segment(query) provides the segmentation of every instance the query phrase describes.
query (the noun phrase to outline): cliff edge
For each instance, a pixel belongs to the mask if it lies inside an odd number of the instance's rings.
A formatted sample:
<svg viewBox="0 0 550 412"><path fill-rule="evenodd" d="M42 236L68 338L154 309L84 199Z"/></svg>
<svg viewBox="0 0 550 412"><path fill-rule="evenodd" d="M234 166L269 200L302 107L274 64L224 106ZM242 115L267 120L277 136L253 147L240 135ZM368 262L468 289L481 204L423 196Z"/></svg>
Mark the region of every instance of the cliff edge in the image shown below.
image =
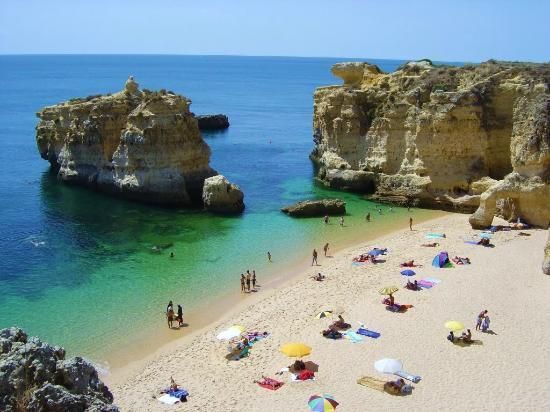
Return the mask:
<svg viewBox="0 0 550 412"><path fill-rule="evenodd" d="M405 63L393 73L385 73L376 66L366 63L341 63L333 66L332 73L345 81L341 86L320 87L315 91L313 124L315 147L310 158L318 165L318 178L331 187L371 194L376 199L475 213L470 220L473 227L487 227L495 214L511 220L519 218L533 225L548 227L550 212L550 64L509 63L489 61L485 63L460 67L435 66L428 60Z"/></svg>
<svg viewBox="0 0 550 412"><path fill-rule="evenodd" d="M201 136L196 120L189 110L190 101L184 97L165 90L156 92L139 89L138 84L130 77L121 92L109 95L90 96L83 99L75 99L42 109L37 115L40 120L36 128L36 141L41 157L48 160L62 181L93 187L101 191L136 200L170 206L187 206L200 203L205 179L218 173L209 166L210 149Z"/></svg>

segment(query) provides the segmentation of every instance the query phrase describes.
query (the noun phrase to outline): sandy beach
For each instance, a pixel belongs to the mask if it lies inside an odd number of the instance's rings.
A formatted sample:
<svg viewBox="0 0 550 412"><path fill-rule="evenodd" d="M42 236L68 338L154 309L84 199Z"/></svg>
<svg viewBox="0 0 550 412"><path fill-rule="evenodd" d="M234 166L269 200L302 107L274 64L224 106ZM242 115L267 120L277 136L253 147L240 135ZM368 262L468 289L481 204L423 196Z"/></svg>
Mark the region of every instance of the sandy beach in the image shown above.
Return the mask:
<svg viewBox="0 0 550 412"><path fill-rule="evenodd" d="M182 410L205 411L221 410L308 411L307 401L312 394L330 393L340 403L338 411L389 410L549 410L550 396L545 391L550 385L547 369L550 363L545 347L550 335L547 325L550 320L549 304L550 282L540 269L547 231L529 230L530 236L520 236L518 231L498 232L493 236L494 249L468 244L464 241L479 239L479 231L471 230L466 215L457 214L436 219L380 238L339 252L328 258L320 257L318 267L309 268L273 290L260 293L219 320L188 336L172 342L145 360L116 371L105 379L115 395L115 403L126 411ZM402 359L406 371L423 377L409 396L394 396L356 384L357 379L366 376L389 380L395 377L375 372L373 362L385 357ZM274 373L294 361L277 350L285 342L302 342L312 347L312 354L304 358L320 365L314 381L290 383L288 373L279 377ZM320 333L333 319L315 319L315 314L323 310L342 310L344 318L356 329L360 320L367 328L382 333L379 339L364 338L362 342L325 339ZM254 344L248 357L238 361L226 361L226 343L216 340L216 334L234 324L244 325L249 331L270 332L269 338ZM412 260L423 266L413 269L418 273L413 279L432 277L442 280L435 287L421 291L412 291L402 288L408 279L401 275L400 262ZM459 320L472 330L473 336L480 344L463 347L451 344L446 338L448 332L443 325L446 320ZM156 400L161 389L168 386L170 375L190 393L187 403L166 406ZM378 291L381 287L395 285L401 288L395 295L396 303L413 305L406 313L393 313L385 309ZM389 253L378 264L352 265L352 258L374 246L389 248ZM431 267L432 258L443 249L451 256L468 256L472 263L442 269ZM475 332L475 317L483 308L489 311L492 334ZM252 382L263 375L285 381L285 385L277 391L268 391ZM420 247L424 243L433 242L424 235L434 232L447 234L436 248ZM321 272L328 278L323 282L315 282L309 277L315 272Z"/></svg>

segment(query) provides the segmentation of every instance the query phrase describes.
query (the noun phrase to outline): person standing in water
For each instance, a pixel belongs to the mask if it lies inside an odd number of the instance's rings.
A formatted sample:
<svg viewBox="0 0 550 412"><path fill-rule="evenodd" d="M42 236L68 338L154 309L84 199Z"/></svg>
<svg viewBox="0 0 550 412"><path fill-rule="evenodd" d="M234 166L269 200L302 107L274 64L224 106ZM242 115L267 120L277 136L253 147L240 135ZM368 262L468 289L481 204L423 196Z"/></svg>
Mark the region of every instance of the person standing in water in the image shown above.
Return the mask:
<svg viewBox="0 0 550 412"><path fill-rule="evenodd" d="M324 249L324 255L326 258L327 254L329 247L329 243L326 243L324 246L323 251Z"/></svg>
<svg viewBox="0 0 550 412"><path fill-rule="evenodd" d="M343 228L344 224L344 218L343 215L340 219L340 226L342 226Z"/></svg>
<svg viewBox="0 0 550 412"><path fill-rule="evenodd" d="M267 257L269 262L272 262L272 259L271 254L268 250L267 255Z"/></svg>
<svg viewBox="0 0 550 412"><path fill-rule="evenodd" d="M241 286L241 292L245 292L246 291L245 286L245 278L244 274L241 274L241 280L240 278Z"/></svg>
<svg viewBox="0 0 550 412"><path fill-rule="evenodd" d="M174 318L174 313L173 306L171 305L169 305L166 313L168 325L168 326L171 330L173 322Z"/></svg>
<svg viewBox="0 0 550 412"><path fill-rule="evenodd" d="M312 265L311 263L312 267L314 264L317 265L318 265L317 260L317 255L318 257L316 249L313 249L312 256Z"/></svg>
<svg viewBox="0 0 550 412"><path fill-rule="evenodd" d="M171 308L173 311L173 302L170 300L166 308L166 312L168 312Z"/></svg>
<svg viewBox="0 0 550 412"><path fill-rule="evenodd" d="M255 270L253 270L252 279L252 287L255 291L256 285L256 275Z"/></svg>
<svg viewBox="0 0 550 412"><path fill-rule="evenodd" d="M324 223L327 224L329 223L329 216L327 215L325 215L324 219Z"/></svg>
<svg viewBox="0 0 550 412"><path fill-rule="evenodd" d="M371 218L371 216L370 211L368 214L367 212L366 218L367 222L370 222Z"/></svg>
<svg viewBox="0 0 550 412"><path fill-rule="evenodd" d="M246 280L247 292L250 292L251 280L251 275L248 269L247 271Z"/></svg>
<svg viewBox="0 0 550 412"><path fill-rule="evenodd" d="M183 311L182 306L178 304L177 307L177 319L179 323L179 327L183 326Z"/></svg>
<svg viewBox="0 0 550 412"><path fill-rule="evenodd" d="M411 217L409 219L409 223L410 229L412 232L413 228L412 230L413 218Z"/></svg>

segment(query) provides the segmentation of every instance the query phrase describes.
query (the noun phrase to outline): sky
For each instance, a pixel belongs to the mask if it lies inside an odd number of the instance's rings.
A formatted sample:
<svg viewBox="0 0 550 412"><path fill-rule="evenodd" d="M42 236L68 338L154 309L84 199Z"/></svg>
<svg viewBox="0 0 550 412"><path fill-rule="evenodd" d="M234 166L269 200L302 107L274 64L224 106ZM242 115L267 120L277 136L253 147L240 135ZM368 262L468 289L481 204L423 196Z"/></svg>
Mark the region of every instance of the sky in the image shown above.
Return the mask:
<svg viewBox="0 0 550 412"><path fill-rule="evenodd" d="M550 0L272 0L148 0L0 0L0 54L208 54L269 56L340 57L412 59L428 58L440 61L484 61L491 58L502 60L550 61Z"/></svg>

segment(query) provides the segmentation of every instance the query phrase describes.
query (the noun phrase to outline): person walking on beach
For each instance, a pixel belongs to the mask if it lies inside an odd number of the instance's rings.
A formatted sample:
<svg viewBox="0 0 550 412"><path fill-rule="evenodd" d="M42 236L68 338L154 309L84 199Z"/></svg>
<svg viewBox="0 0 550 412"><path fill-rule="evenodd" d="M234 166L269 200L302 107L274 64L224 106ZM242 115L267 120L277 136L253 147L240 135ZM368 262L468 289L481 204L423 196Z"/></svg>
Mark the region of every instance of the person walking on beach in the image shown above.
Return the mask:
<svg viewBox="0 0 550 412"><path fill-rule="evenodd" d="M327 254L329 247L329 243L326 243L323 248L324 252L324 255L326 258Z"/></svg>
<svg viewBox="0 0 550 412"><path fill-rule="evenodd" d="M171 305L169 305L166 313L168 325L168 326L171 330L173 322L174 318L174 313L173 306Z"/></svg>
<svg viewBox="0 0 550 412"><path fill-rule="evenodd" d="M371 218L371 216L370 211L368 214L367 212L366 218L367 222L370 222Z"/></svg>
<svg viewBox="0 0 550 412"><path fill-rule="evenodd" d="M485 310L478 315L476 325L476 330L480 330L482 326L482 323L485 317L487 316L488 312L489 311Z"/></svg>
<svg viewBox="0 0 550 412"><path fill-rule="evenodd" d="M272 262L272 259L271 254L268 250L267 255L267 257L269 262Z"/></svg>
<svg viewBox="0 0 550 412"><path fill-rule="evenodd" d="M250 292L251 280L251 275L248 269L247 271L246 280L247 292Z"/></svg>
<svg viewBox="0 0 550 412"><path fill-rule="evenodd" d="M245 286L245 278L244 274L241 274L241 280L240 278L241 284L241 292L245 292L246 291Z"/></svg>
<svg viewBox="0 0 550 412"><path fill-rule="evenodd" d="M178 304L177 307L177 318L179 325L178 325L179 327L183 326L183 311L182 306Z"/></svg>
<svg viewBox="0 0 550 412"><path fill-rule="evenodd" d="M311 263L312 267L314 264L317 265L318 265L317 260L317 255L318 257L316 249L313 249L312 256L312 265Z"/></svg>
<svg viewBox="0 0 550 412"><path fill-rule="evenodd" d="M252 287L255 291L256 287L256 275L255 270L253 270L252 279Z"/></svg>
<svg viewBox="0 0 550 412"><path fill-rule="evenodd" d="M340 219L340 226L343 227L344 225L344 219L343 215Z"/></svg>
<svg viewBox="0 0 550 412"><path fill-rule="evenodd" d="M411 217L409 219L409 223L410 229L412 232L413 228L412 230L413 218Z"/></svg>

